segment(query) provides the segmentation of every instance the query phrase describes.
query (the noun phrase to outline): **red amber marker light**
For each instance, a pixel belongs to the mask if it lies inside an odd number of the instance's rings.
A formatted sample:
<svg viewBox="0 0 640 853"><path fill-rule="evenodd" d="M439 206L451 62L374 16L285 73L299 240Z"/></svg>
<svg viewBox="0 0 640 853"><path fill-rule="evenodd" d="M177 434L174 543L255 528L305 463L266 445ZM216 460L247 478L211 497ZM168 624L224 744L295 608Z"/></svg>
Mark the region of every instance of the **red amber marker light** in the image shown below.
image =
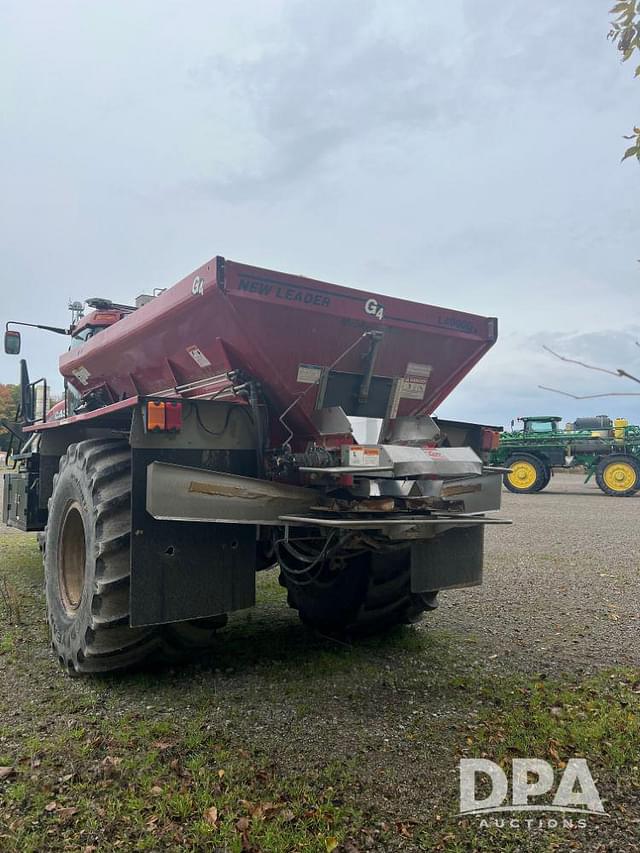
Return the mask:
<svg viewBox="0 0 640 853"><path fill-rule="evenodd" d="M182 424L182 403L178 402L166 402L165 407L165 430L177 432L181 430Z"/></svg>
<svg viewBox="0 0 640 853"><path fill-rule="evenodd" d="M147 419L146 426L148 432L155 431L164 431L166 427L165 424L165 402L159 402L149 401L147 404Z"/></svg>

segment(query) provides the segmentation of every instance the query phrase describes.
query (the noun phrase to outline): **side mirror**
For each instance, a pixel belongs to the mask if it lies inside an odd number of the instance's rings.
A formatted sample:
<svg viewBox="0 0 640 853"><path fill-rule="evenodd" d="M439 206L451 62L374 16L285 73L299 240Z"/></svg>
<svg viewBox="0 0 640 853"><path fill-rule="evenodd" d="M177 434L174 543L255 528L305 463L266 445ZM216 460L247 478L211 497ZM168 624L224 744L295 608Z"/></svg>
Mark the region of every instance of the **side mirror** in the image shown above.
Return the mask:
<svg viewBox="0 0 640 853"><path fill-rule="evenodd" d="M4 350L6 354L16 355L20 353L21 345L21 339L20 332L13 330L6 330L4 338Z"/></svg>

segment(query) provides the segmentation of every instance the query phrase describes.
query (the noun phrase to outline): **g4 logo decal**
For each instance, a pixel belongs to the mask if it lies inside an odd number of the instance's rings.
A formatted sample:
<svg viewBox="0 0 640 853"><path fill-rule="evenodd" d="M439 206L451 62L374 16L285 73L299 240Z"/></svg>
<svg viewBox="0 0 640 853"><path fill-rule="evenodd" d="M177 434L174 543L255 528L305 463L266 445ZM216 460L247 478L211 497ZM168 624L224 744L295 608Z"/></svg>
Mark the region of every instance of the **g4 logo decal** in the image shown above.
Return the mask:
<svg viewBox="0 0 640 853"><path fill-rule="evenodd" d="M203 278L199 276L194 278L192 286L192 295L203 295L205 282Z"/></svg>
<svg viewBox="0 0 640 853"><path fill-rule="evenodd" d="M379 320L383 319L384 313L384 307L380 304L373 298L369 298L366 302L364 307L367 314L374 316Z"/></svg>

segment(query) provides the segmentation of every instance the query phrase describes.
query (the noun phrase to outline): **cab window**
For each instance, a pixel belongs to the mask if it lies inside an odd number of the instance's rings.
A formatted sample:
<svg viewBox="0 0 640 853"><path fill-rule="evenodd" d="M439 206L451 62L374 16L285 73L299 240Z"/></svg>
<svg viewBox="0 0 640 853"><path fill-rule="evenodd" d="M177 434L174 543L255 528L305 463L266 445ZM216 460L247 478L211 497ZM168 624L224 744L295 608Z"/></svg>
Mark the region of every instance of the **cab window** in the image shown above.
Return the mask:
<svg viewBox="0 0 640 853"><path fill-rule="evenodd" d="M87 326L76 335L73 336L71 341L70 348L72 350L83 344L96 334L101 328L95 327Z"/></svg>

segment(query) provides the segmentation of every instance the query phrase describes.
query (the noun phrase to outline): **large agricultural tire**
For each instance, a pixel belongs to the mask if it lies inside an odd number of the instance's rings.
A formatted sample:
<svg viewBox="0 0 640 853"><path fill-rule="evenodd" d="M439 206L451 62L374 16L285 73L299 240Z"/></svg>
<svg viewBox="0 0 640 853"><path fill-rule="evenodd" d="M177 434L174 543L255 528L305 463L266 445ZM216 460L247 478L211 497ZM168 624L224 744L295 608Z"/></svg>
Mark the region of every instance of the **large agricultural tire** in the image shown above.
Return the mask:
<svg viewBox="0 0 640 853"><path fill-rule="evenodd" d="M209 644L217 627L224 622L224 617L160 627L129 627L131 455L129 445L123 440L93 439L71 445L61 459L50 500L44 552L46 602L53 649L69 674L108 672L132 667L150 659L177 660L193 649L199 649Z"/></svg>
<svg viewBox="0 0 640 853"><path fill-rule="evenodd" d="M547 486L550 478L550 471L543 461L532 454L520 453L510 456L504 463L505 467L513 468L511 472L503 475L503 482L506 488L513 493L522 494L530 494L540 491Z"/></svg>
<svg viewBox="0 0 640 853"><path fill-rule="evenodd" d="M329 566L324 567L316 583L299 585L281 568L279 581L287 590L287 600L290 607L297 610L301 621L310 627L328 635L341 635L350 637L367 636L382 633L398 625L418 622L425 610L432 610L437 607L436 592L421 594L412 593L410 587L410 550L405 549L378 555L368 553L349 559L340 571L332 572Z"/></svg>
<svg viewBox="0 0 640 853"><path fill-rule="evenodd" d="M548 485L551 479L552 475L552 471L551 467L547 464L543 462L544 470L544 479L536 490L537 491L541 491L545 489Z"/></svg>
<svg viewBox="0 0 640 853"><path fill-rule="evenodd" d="M634 457L621 454L615 454L601 459L596 469L596 482L600 489L607 495L619 497L628 497L637 493L640 489L640 463Z"/></svg>

